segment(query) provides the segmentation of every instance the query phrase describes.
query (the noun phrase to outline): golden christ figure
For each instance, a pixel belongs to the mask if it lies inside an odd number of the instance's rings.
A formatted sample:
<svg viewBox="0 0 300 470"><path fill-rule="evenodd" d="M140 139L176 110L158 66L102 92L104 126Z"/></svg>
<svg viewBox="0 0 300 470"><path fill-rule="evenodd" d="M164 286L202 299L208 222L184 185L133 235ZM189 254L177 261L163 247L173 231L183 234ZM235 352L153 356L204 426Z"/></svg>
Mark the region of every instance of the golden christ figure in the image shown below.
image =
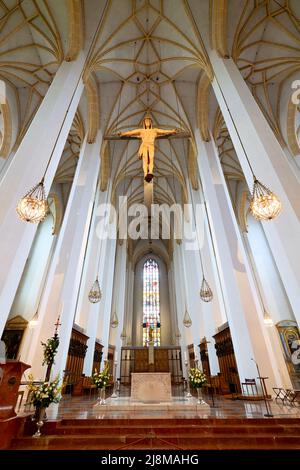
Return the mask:
<svg viewBox="0 0 300 470"><path fill-rule="evenodd" d="M143 128L121 133L120 134L121 137L125 137L136 136L142 140L138 153L139 158L143 160L143 164L144 178L147 183L151 182L153 178L154 154L154 147L155 139L160 136L177 134L181 131L179 129L165 130L152 127L152 121L150 117L146 117L143 122Z"/></svg>

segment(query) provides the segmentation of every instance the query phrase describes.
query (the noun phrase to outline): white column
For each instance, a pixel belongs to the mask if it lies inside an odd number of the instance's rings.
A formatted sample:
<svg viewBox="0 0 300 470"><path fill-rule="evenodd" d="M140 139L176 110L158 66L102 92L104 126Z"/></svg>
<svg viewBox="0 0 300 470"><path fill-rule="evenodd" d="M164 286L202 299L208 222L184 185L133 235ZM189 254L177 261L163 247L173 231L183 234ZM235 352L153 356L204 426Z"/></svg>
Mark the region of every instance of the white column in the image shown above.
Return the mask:
<svg viewBox="0 0 300 470"><path fill-rule="evenodd" d="M194 207L193 216L193 230L196 230L195 223L200 223L202 227L197 227L199 248L201 251L202 261L206 278L213 293L213 300L208 303L200 300L201 311L203 319L203 326L200 332L200 340L204 335L208 341L207 346L210 364L211 375L216 375L219 371L219 365L214 344L213 336L217 331L217 326L219 326L227 320L223 300L221 288L219 281L215 257L211 243L209 230L207 230L207 220L201 196L200 189L194 192L190 187L190 198L191 202ZM195 253L194 257L197 261L195 271L192 270L193 277L197 274L198 287L197 292L200 298L200 291L202 280L202 274L200 266L200 260L199 253ZM196 221L194 215L202 213L202 218Z"/></svg>
<svg viewBox="0 0 300 470"><path fill-rule="evenodd" d="M59 314L61 323L59 331L60 343L52 371L53 375L59 373L61 377L66 364L70 338L74 320L86 248L88 238L100 164L99 155L102 135L99 130L95 144L87 144L87 137L82 146L76 171L63 222L39 311L39 328L36 328L37 334L35 344L32 344L32 356L28 359L32 365L33 373L37 374L41 369L42 353L40 341L44 341L53 334L53 326Z"/></svg>
<svg viewBox="0 0 300 470"><path fill-rule="evenodd" d="M295 172L287 158L234 62L230 59L221 59L214 50L210 55L211 62L215 73L213 84L214 91L223 115L234 146L248 184L252 191L253 178L245 155L245 151L256 176L260 180L279 196L283 206L283 210L280 216L271 222L263 222L263 227L295 315L300 326L300 252L299 248L300 232L300 203L299 194L300 188L299 181Z"/></svg>
<svg viewBox="0 0 300 470"><path fill-rule="evenodd" d="M133 306L134 284L134 269L131 259L128 263L127 272L128 279L127 288L127 305L126 320L124 325L122 326L125 326L126 338L123 344L124 346L132 344L132 338L133 316Z"/></svg>
<svg viewBox="0 0 300 470"><path fill-rule="evenodd" d="M98 191L98 196L96 199L93 213L93 217L86 256L83 277L83 281L81 285L80 294L78 302L75 322L80 326L84 328L87 336L88 336L86 356L85 356L83 372L87 376L91 376L92 372L93 362L100 312L100 303L104 301L102 297L99 303L92 304L88 298L89 292L98 274L98 280L102 291L105 272L105 264L107 239L103 239L105 233L97 231L99 207L102 203L106 203L108 196L108 191L102 192Z"/></svg>
<svg viewBox="0 0 300 470"><path fill-rule="evenodd" d="M126 240L123 240L122 244L117 244L116 264L114 280L115 303L112 305L111 318L115 310L118 317L118 325L115 329L110 325L110 333L109 340L110 344L115 346L115 351L118 357L117 360L117 378L120 374L120 367L121 351L122 341L120 336L122 331L124 321L125 313L125 296L126 292L125 288L126 284L126 270L127 248L127 244Z"/></svg>
<svg viewBox="0 0 300 470"><path fill-rule="evenodd" d="M213 142L204 143L201 139L198 129L196 135L198 150L198 160L199 170L202 177L203 190L206 197L208 213L210 220L212 232L226 308L240 379L257 377L256 367L251 357L259 363L261 375L269 377L268 387L282 386L281 379L274 360L271 344L263 323L263 315L243 245L231 203L226 184L216 149Z"/></svg>
<svg viewBox="0 0 300 470"><path fill-rule="evenodd" d="M173 280L172 271L172 266L170 262L169 264L168 277L168 283L170 302L170 309L171 323L172 333L171 340L171 344L176 345L177 345L177 339L175 335L177 330L177 315L175 297Z"/></svg>
<svg viewBox="0 0 300 470"><path fill-rule="evenodd" d="M83 84L80 78L84 63L84 57L82 53L75 62L63 62L58 70L54 79L12 161L0 184L0 235L1 239L0 250L0 334L3 330L33 241L37 225L24 222L19 219L16 213L16 205L20 198L41 180L51 155L51 161L46 175L45 184L46 192L48 193L63 151L64 147L83 89Z"/></svg>
<svg viewBox="0 0 300 470"><path fill-rule="evenodd" d="M105 262L104 264L105 268L103 282L103 296L102 300L100 304L100 310L98 328L97 337L101 338L101 342L103 345L103 363L107 357L109 341L110 324L111 310L112 306L113 288L113 284L115 265L116 242L116 238L109 238L107 241L106 253Z"/></svg>
<svg viewBox="0 0 300 470"><path fill-rule="evenodd" d="M188 374L189 363L186 368L185 361L186 356L188 359L188 354L187 345L192 343L192 332L191 327L185 327L183 324L183 320L186 308L188 311L188 306L186 302L186 290L185 283L182 270L183 270L181 257L180 252L181 246L176 243L175 241L174 246L173 256L174 276L174 283L175 289L176 301L178 320L178 328L181 333L180 344L182 356L182 360L183 374L187 380Z"/></svg>

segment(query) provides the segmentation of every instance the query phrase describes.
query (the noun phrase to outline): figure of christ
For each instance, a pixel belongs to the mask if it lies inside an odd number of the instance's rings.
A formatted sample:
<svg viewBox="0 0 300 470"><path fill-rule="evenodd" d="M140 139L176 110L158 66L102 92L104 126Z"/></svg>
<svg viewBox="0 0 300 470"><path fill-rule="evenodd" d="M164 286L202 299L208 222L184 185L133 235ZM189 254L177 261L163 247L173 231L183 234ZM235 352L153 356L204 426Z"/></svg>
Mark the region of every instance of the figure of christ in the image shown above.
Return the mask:
<svg viewBox="0 0 300 470"><path fill-rule="evenodd" d="M152 121L150 117L146 117L143 122L143 128L133 130L128 132L120 133L120 137L126 137L135 136L141 139L141 144L139 148L138 154L139 158L143 160L143 164L144 178L147 183L151 182L153 178L154 154L154 147L155 139L160 136L167 135L171 135L179 133L180 131L179 129L165 130L152 127Z"/></svg>

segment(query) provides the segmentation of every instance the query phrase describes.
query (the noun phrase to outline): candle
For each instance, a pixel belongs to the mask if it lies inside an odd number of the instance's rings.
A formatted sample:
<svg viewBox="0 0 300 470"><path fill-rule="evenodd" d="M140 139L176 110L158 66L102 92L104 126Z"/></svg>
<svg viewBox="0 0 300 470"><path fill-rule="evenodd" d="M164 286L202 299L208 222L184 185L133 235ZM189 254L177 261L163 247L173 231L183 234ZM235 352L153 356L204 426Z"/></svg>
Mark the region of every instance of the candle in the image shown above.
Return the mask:
<svg viewBox="0 0 300 470"><path fill-rule="evenodd" d="M116 364L118 360L118 353L119 352L115 351L114 360Z"/></svg>
<svg viewBox="0 0 300 470"><path fill-rule="evenodd" d="M184 361L187 362L187 354L185 350L184 353Z"/></svg>

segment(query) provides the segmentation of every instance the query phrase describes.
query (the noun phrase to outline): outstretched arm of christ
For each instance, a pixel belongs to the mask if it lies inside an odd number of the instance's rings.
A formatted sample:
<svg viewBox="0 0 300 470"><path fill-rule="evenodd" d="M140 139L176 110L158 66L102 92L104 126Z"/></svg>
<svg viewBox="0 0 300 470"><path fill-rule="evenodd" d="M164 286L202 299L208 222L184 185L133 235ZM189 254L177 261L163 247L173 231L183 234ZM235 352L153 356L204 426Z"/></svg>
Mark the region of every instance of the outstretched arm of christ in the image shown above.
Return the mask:
<svg viewBox="0 0 300 470"><path fill-rule="evenodd" d="M178 129L165 130L161 129L156 129L157 131L157 135L160 136L167 135L171 135L179 133L181 131Z"/></svg>
<svg viewBox="0 0 300 470"><path fill-rule="evenodd" d="M122 137L126 137L135 136L139 137L140 133L140 129L136 129L134 130L120 133L119 135Z"/></svg>

